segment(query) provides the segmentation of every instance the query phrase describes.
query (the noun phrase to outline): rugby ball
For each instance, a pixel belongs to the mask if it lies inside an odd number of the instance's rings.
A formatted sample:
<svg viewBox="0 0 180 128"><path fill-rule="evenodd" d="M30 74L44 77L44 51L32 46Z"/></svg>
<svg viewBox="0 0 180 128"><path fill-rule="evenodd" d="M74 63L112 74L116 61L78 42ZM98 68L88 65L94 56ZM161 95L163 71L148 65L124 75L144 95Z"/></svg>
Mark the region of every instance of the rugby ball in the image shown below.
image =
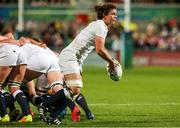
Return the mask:
<svg viewBox="0 0 180 128"><path fill-rule="evenodd" d="M106 67L108 75L111 79L115 81L119 81L121 79L122 75L122 68L120 64L116 64L118 65L116 66L114 72L111 68L110 70L109 64L109 62Z"/></svg>

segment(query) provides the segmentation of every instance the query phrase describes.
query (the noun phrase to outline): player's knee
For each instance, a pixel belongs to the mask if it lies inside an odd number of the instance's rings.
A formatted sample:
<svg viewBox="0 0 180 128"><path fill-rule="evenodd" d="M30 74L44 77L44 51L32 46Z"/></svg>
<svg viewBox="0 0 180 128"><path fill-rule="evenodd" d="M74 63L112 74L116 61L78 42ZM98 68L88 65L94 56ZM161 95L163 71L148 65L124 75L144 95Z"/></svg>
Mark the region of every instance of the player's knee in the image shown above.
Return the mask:
<svg viewBox="0 0 180 128"><path fill-rule="evenodd" d="M63 91L64 89L64 94L67 99L69 99L73 101L79 94L80 93L71 92L73 91L69 88L64 88Z"/></svg>
<svg viewBox="0 0 180 128"><path fill-rule="evenodd" d="M53 82L50 86L50 90L54 91L52 92L55 93L59 91L59 90L63 89L63 82L59 81L55 81L57 82Z"/></svg>
<svg viewBox="0 0 180 128"><path fill-rule="evenodd" d="M78 95L79 94L81 89L79 87L75 87L71 86L72 87L69 87L73 95Z"/></svg>
<svg viewBox="0 0 180 128"><path fill-rule="evenodd" d="M9 86L11 94L12 93L13 93L18 90L20 89L20 87L21 83L9 80L7 84Z"/></svg>

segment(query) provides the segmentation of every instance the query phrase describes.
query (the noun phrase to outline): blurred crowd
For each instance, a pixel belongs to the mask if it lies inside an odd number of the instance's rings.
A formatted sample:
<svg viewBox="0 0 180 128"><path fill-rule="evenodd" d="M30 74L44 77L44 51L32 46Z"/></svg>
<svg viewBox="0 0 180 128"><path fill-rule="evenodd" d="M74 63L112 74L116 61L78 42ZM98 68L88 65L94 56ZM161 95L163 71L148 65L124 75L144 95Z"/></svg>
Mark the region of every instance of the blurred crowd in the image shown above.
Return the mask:
<svg viewBox="0 0 180 128"><path fill-rule="evenodd" d="M173 19L161 22L155 22L155 21L148 24L145 29L143 33L143 31L137 31L133 32L133 39L135 48L145 50L169 50L173 51L176 50L180 50L180 21L177 20L179 19L174 18Z"/></svg>
<svg viewBox="0 0 180 128"><path fill-rule="evenodd" d="M17 31L17 21L13 21L13 20L6 22L2 20L0 20L0 34L3 34L8 32L12 32L15 36L17 38L21 36L29 36L35 38L41 39L47 46L54 50L59 51L70 42L71 42L78 32L82 25L75 21L70 21L66 22L62 21L53 21L49 22L45 21L38 21L30 20L26 21L24 27L24 31L20 32Z"/></svg>
<svg viewBox="0 0 180 128"><path fill-rule="evenodd" d="M59 20L51 21L47 21L29 20L25 21L24 30L23 32L17 32L17 21L10 20L7 22L0 19L0 34L8 32L12 32L16 37L25 35L41 39L43 41L47 44L47 46L55 50L59 51L65 46L72 41L79 31L82 28L87 25L88 21L94 19L91 17L90 19L88 15L82 16L80 14L80 17L76 17L76 19L71 21ZM176 50L180 50L180 22L177 16L176 18L168 20L163 20L159 22L155 21L149 21L145 23L144 22L136 23L136 28L132 30L132 34L133 44L135 49L146 50L169 50L173 51ZM73 6L74 5L83 6L84 1L88 6L90 1L95 3L99 1L93 0L89 1L83 0L26 0L24 3L33 6L44 6L55 5L59 6L60 5L65 4ZM121 33L123 30L123 23L120 21L109 31L106 44L107 48L116 51L120 51ZM133 0L130 2L135 3L179 3L179 0ZM17 4L19 0L0 0L0 5L7 4ZM111 2L119 4L123 4L125 0L98 0L101 2Z"/></svg>
<svg viewBox="0 0 180 128"><path fill-rule="evenodd" d="M55 5L58 4L68 4L72 5L77 3L81 3L85 1L86 3L89 1L85 0L26 0L26 3L37 6L41 6L53 4ZM131 0L132 3L180 3L180 1L178 0ZM19 0L0 0L0 3L3 4L12 4L16 3L17 5L18 1ZM124 0L98 0L101 2L110 2L119 4L120 3L124 3ZM96 0L90 0L93 2L99 2Z"/></svg>
<svg viewBox="0 0 180 128"><path fill-rule="evenodd" d="M16 30L17 22L12 20L8 22L8 23L1 20L0 21L0 33L2 34L8 32L13 32L16 37L21 36L29 36L41 39L49 47L57 51L59 51L72 41L73 39L78 33L86 24L83 24L77 20L71 21L60 21L60 20L48 22L46 21L37 21L29 20L25 22L24 31L19 33ZM133 42L135 49L146 50L169 50L171 51L180 50L180 22L175 18L173 19L162 22L149 22L149 24L145 25L145 28L138 27L138 29L132 31L132 36ZM113 49L111 50L116 51L120 50L120 44L121 40L120 36L123 29L121 22L118 22L109 32L108 34L107 41L106 45L108 49Z"/></svg>

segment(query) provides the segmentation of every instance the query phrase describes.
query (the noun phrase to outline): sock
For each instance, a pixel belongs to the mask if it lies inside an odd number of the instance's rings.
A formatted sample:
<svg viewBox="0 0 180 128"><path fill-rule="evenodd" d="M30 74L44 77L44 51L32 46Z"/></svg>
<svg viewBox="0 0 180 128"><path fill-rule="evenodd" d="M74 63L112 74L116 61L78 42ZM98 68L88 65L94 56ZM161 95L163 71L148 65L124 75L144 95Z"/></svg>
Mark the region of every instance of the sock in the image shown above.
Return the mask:
<svg viewBox="0 0 180 128"><path fill-rule="evenodd" d="M10 111L13 111L15 108L14 102L15 100L13 96L8 92L4 92L3 94L5 99L6 104L6 108L9 108Z"/></svg>
<svg viewBox="0 0 180 128"><path fill-rule="evenodd" d="M37 106L43 102L46 101L40 96L33 96L31 99L33 105Z"/></svg>
<svg viewBox="0 0 180 128"><path fill-rule="evenodd" d="M69 100L68 101L68 107L70 108L71 112L72 112L75 106L75 103L73 101Z"/></svg>
<svg viewBox="0 0 180 128"><path fill-rule="evenodd" d="M53 104L58 103L59 103L59 101L63 100L61 99L66 99L64 92L64 90L62 89L58 91L58 92L53 95L48 99L44 102L43 102L42 106L43 104L43 106L49 108L47 107L53 106Z"/></svg>
<svg viewBox="0 0 180 128"><path fill-rule="evenodd" d="M4 117L6 113L6 105L4 96L2 92L0 90L0 113L1 117Z"/></svg>
<svg viewBox="0 0 180 128"><path fill-rule="evenodd" d="M75 100L78 105L82 107L81 108L85 111L86 115L91 112L87 104L85 97L80 93L76 98Z"/></svg>
<svg viewBox="0 0 180 128"><path fill-rule="evenodd" d="M67 107L68 103L66 99L62 99L59 103L58 101L58 104L55 105L55 109L50 113L50 117L54 119L58 118L63 110Z"/></svg>
<svg viewBox="0 0 180 128"><path fill-rule="evenodd" d="M20 106L22 110L23 115L28 115L29 113L29 107L27 99L23 92L20 90L18 90L14 92L13 95L13 96L16 100Z"/></svg>

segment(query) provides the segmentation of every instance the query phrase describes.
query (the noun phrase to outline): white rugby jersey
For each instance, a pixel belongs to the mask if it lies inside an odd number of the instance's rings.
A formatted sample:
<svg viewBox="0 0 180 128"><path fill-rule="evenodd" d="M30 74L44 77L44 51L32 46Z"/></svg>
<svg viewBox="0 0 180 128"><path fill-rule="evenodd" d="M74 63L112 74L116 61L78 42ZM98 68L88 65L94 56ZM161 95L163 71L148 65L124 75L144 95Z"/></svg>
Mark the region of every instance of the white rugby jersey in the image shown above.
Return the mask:
<svg viewBox="0 0 180 128"><path fill-rule="evenodd" d="M30 43L26 43L25 45L21 46L24 50L26 53L28 58L32 55L40 52L43 53L44 52L45 53L49 53L55 56L55 54L47 47L48 48L43 48L34 44Z"/></svg>
<svg viewBox="0 0 180 128"><path fill-rule="evenodd" d="M91 22L89 25L82 30L81 31L71 43L61 52L60 57L61 57L65 60L78 60L76 61L80 64L78 65L82 65L84 61L87 57L90 52L95 48L95 37L98 36L99 36L105 39L107 35L108 29L107 25L105 24L103 20L98 20Z"/></svg>
<svg viewBox="0 0 180 128"><path fill-rule="evenodd" d="M22 48L14 44L6 43L0 43L0 66L14 66L22 64L27 64L27 58L26 54Z"/></svg>
<svg viewBox="0 0 180 128"><path fill-rule="evenodd" d="M26 53L27 55L28 60L27 65L27 69L32 70L37 72L46 73L50 72L51 71L60 71L59 65L58 63L58 59L56 55L48 48L47 47L45 48L40 47L36 45L30 43L26 43L26 44L22 46L22 47Z"/></svg>

